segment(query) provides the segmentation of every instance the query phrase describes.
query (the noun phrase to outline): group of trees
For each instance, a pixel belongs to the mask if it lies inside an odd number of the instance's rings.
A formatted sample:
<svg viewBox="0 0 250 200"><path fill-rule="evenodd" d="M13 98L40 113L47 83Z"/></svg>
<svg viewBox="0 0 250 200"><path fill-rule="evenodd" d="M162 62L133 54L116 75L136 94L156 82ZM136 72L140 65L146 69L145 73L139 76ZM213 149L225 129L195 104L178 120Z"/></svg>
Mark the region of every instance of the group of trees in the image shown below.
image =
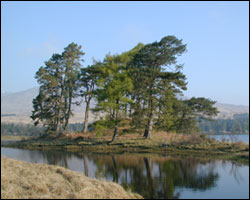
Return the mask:
<svg viewBox="0 0 250 200"><path fill-rule="evenodd" d="M16 114L1 114L1 117L5 117L16 116Z"/></svg>
<svg viewBox="0 0 250 200"><path fill-rule="evenodd" d="M202 120L198 122L198 127L200 131L200 132L208 134L222 134L220 133L229 134L249 134L249 114L237 114L231 119L218 119L210 121L208 120ZM42 127L37 126L36 128L35 126L28 124L23 124L5 123L1 123L1 135L8 135L29 136L40 136L44 133L45 129ZM79 132L83 130L84 124L82 123L76 123L74 124L69 124L67 127L66 131L75 132Z"/></svg>
<svg viewBox="0 0 250 200"><path fill-rule="evenodd" d="M40 127L33 126L32 124L23 124L5 123L1 123L1 135L9 135L14 136L12 135L19 136L32 136L37 137L42 135L44 131L44 128Z"/></svg>
<svg viewBox="0 0 250 200"><path fill-rule="evenodd" d="M18 123L20 124L12 123L1 123L1 135L20 136L27 136L38 137L43 135L45 130L47 130L43 127L39 126L35 126L32 124L24 124ZM74 124L69 124L67 127L66 131L74 132L78 132L83 129L83 124L81 123L76 123Z"/></svg>
<svg viewBox="0 0 250 200"><path fill-rule="evenodd" d="M151 138L153 128L159 130L182 132L192 132L198 130L197 125L197 118L209 118L217 114L217 109L213 106L215 102L205 98L192 98L188 100L181 100L182 92L187 89L186 77L182 72L183 65L177 63L177 57L182 55L186 50L186 45L174 36L167 36L158 41L145 45L140 43L129 51L114 55L107 54L103 61L94 61L93 65L82 68L81 63L84 52L81 51L81 47L74 43L69 44L64 50L63 54L54 54L49 61L45 62L45 67L41 67L36 74L36 78L40 86L39 94L33 101L34 110L31 117L35 122L35 126L41 122L47 128L47 132L53 132L59 134L66 130L70 116L72 116L72 103L80 104L80 102L73 102L75 97L81 97L86 102L85 117L83 132L86 132L88 123L88 112L92 109L93 112L100 113L104 113L105 117L101 118L99 121L101 125L114 129L112 141L115 139L120 123L123 119L129 119L131 127L138 129L144 129L144 137ZM90 108L90 103L93 99L97 102L94 108Z"/></svg>
<svg viewBox="0 0 250 200"><path fill-rule="evenodd" d="M249 114L237 114L231 119L219 119L212 121L210 121L202 120L199 124L200 131L204 133L216 134L220 133L231 134L249 134Z"/></svg>

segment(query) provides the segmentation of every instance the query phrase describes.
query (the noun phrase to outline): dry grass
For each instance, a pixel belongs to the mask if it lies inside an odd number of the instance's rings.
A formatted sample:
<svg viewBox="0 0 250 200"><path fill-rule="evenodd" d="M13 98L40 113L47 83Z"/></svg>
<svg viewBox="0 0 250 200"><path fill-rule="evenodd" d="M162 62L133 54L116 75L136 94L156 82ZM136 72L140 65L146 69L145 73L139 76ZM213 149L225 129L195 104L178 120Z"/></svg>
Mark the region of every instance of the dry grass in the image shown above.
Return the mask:
<svg viewBox="0 0 250 200"><path fill-rule="evenodd" d="M14 136L4 135L2 136L1 137L1 141L17 141L22 140L29 139L32 137L26 136Z"/></svg>
<svg viewBox="0 0 250 200"><path fill-rule="evenodd" d="M225 156L238 158L248 160L249 156L249 144L240 142L236 143L220 142L212 138L207 137L206 135L194 134L181 134L159 131L153 131L152 135L152 139L147 139L143 138L143 130L131 132L123 133L119 130L115 141L111 142L113 134L112 130L108 130L110 134L104 134L98 137L95 131L84 133L66 133L59 137L38 138L34 140L28 140L26 141L3 145L3 146L33 149L65 149L68 151L81 151L84 149L85 152L104 152L108 153L113 152L119 153L123 152L152 153L163 153L190 154L194 154L204 156L204 154L214 156L220 156L224 154Z"/></svg>
<svg viewBox="0 0 250 200"><path fill-rule="evenodd" d="M33 164L2 157L1 158L1 199L24 199L28 198L33 199L43 199L47 198L66 199L102 199L100 198L109 199L129 199L142 198L140 195L127 192L119 185L115 183L93 179L86 177L82 173L76 172L57 166L42 164Z"/></svg>
<svg viewBox="0 0 250 200"><path fill-rule="evenodd" d="M193 142L191 143L197 142L197 143L201 142L202 139L201 139L199 134L183 135L184 134L169 133L158 131L153 131L151 141L156 142L165 143L163 142L170 143L186 143ZM96 134L93 130L93 132L81 133L67 133L63 136L64 140L66 138L71 140L74 139L91 139L101 141L109 141L112 139L113 133L111 129L108 134L104 134L101 136L96 136ZM124 134L121 134L121 131L119 131L116 138L116 141L140 140L144 140L143 136L143 132L136 132Z"/></svg>

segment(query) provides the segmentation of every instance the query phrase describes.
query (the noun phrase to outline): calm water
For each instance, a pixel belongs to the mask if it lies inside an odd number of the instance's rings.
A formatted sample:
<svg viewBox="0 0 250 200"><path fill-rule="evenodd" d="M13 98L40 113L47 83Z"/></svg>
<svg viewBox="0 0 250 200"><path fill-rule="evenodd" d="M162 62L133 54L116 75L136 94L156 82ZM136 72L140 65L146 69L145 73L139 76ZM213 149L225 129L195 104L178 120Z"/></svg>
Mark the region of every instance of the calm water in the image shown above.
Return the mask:
<svg viewBox="0 0 250 200"><path fill-rule="evenodd" d="M209 135L209 137L215 138L217 140L221 141L224 140L222 139L227 140L231 142L233 141L234 142L239 141L249 143L249 135L227 135L223 134L225 135Z"/></svg>
<svg viewBox="0 0 250 200"><path fill-rule="evenodd" d="M141 194L145 198L224 198L249 198L249 165L228 161L201 159L190 157L173 157L161 154L107 154L81 153L74 153L59 151L51 151L25 150L9 148L1 148L1 154L7 157L30 162L58 165L77 171L82 172L87 176L94 178L104 179L120 183L125 188L129 188L134 192Z"/></svg>

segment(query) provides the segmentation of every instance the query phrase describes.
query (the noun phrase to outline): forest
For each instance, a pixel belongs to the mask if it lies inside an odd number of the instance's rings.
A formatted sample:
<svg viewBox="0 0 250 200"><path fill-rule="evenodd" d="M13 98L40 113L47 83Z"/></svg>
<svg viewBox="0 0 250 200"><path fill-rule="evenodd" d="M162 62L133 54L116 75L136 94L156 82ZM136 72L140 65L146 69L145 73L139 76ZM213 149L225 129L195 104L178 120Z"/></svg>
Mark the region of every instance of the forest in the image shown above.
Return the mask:
<svg viewBox="0 0 250 200"><path fill-rule="evenodd" d="M202 97L193 97L187 100L182 100L183 91L187 90L187 81L185 76L182 71L184 65L177 62L177 58L187 51L186 46L188 46L174 36L167 36L158 41L147 44L138 43L135 47L128 51L116 55L107 54L102 61L93 60L93 64L86 67L82 66L84 53L81 49L81 45L74 43L68 45L61 54L53 54L51 58L45 62L45 66L40 67L35 76L40 87L38 96L33 101L33 109L31 117L35 125L41 124L46 128L45 134L62 135L67 129L72 112L72 104L80 105L84 100L86 104L82 133L86 132L88 125L88 116L90 110L97 114L99 118L95 125L98 129L105 128L113 129L113 134L112 141L114 141L118 132L120 126L125 119L132 130L144 130L144 137L148 139L152 138L152 130L182 133L191 133L198 132L197 119L210 119L218 113L218 110L214 107L215 101ZM94 108L90 108L90 102L94 99L97 103ZM79 102L74 101L75 97L81 97Z"/></svg>
<svg viewBox="0 0 250 200"><path fill-rule="evenodd" d="M245 113L247 114L235 114L232 119L219 119L210 121L206 120L202 120L199 124L200 131L203 133L212 134L249 134L249 114Z"/></svg>
<svg viewBox="0 0 250 200"><path fill-rule="evenodd" d="M38 137L43 135L45 130L47 130L43 127L39 126L34 126L33 124L9 123L1 123L1 135L5 135L20 136L27 136ZM67 126L67 131L72 132L76 132L82 130L83 126L83 124L77 123L75 124L69 124L68 128Z"/></svg>
<svg viewBox="0 0 250 200"><path fill-rule="evenodd" d="M198 126L199 130L201 133L210 134L249 134L249 114L236 114L233 119L225 119L207 120L203 120L199 122L198 121ZM1 135L8 135L29 136L36 136L36 137L40 136L44 133L45 129L45 128L32 125L28 124L21 124L5 123L1 123ZM73 124L69 124L67 128L68 133L69 132L81 132L83 128L83 124L81 123L77 123ZM89 124L89 129L87 130L91 131L92 125L93 124Z"/></svg>

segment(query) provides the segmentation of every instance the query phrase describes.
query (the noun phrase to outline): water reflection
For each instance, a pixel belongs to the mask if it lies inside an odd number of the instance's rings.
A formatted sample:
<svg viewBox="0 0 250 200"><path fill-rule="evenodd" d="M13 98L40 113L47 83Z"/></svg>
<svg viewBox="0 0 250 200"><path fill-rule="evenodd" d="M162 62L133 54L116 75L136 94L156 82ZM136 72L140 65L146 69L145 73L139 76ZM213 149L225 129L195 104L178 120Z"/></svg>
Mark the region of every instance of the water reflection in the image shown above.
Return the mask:
<svg viewBox="0 0 250 200"><path fill-rule="evenodd" d="M110 181L117 182L127 189L140 194L145 198L149 199L162 198L175 198L173 199L181 198L182 193L186 190L200 193L204 192L208 192L215 188L218 188L219 180L222 173L219 173L218 166L220 170L224 168L227 169L230 164L230 169L227 176L232 176L237 184L244 183L244 176L240 173L240 169L246 165L226 161L218 161L206 159L200 159L192 157L174 157L163 155L159 155L139 154L135 155L131 154L113 154L109 155L105 154L100 154L74 153L58 151L32 151L2 148L2 154L14 158L31 162L41 162L55 165L59 165L64 167L83 172L87 176L94 178L102 178ZM249 189L244 195L249 197ZM249 186L249 178L247 183Z"/></svg>
<svg viewBox="0 0 250 200"><path fill-rule="evenodd" d="M180 193L175 193L175 188L178 187L190 188L194 190L206 190L216 186L216 182L219 177L218 173L214 171L214 165L213 161L209 161L209 164L205 165L203 163L201 168L201 160L192 158L187 159L179 158L179 159L156 157L152 157L138 156L130 157L122 155L103 156L93 155L92 158L96 163L102 163L102 167L97 167L96 176L102 174L106 177L113 177L112 181L118 182L126 188L130 188L134 192L141 194L146 198L178 198Z"/></svg>

